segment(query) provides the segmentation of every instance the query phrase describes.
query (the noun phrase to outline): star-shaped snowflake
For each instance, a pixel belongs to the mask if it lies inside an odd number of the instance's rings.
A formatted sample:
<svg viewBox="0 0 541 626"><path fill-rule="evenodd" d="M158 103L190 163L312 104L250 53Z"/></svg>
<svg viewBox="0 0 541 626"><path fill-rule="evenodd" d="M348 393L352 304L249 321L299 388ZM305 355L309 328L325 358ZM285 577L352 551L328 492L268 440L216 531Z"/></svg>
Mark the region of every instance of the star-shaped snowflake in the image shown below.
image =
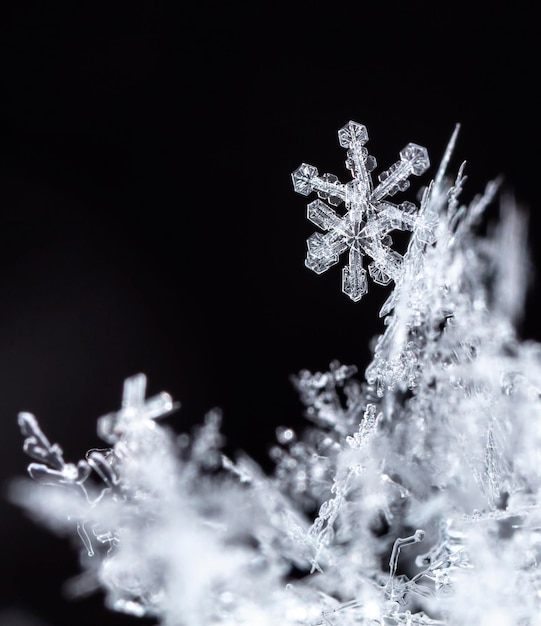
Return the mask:
<svg viewBox="0 0 541 626"><path fill-rule="evenodd" d="M367 275L363 265L364 254L370 256L372 261L367 268L373 281L384 286L398 277L402 263L402 256L391 248L392 242L389 232L393 230L412 230L416 220L417 208L412 202L405 202L397 206L385 199L409 188L409 175L419 176L429 168L428 150L411 142L400 153L400 160L378 176L379 183L374 189L370 172L376 167L376 161L363 145L368 142L368 133L364 125L351 121L338 132L339 144L347 150L346 167L351 171L352 179L348 184L340 183L334 174L318 175L318 170L314 166L303 163L291 174L295 191L305 196L316 190L319 199L307 205L307 218L327 234L315 232L307 241L306 266L319 274L338 262L340 255L349 249L349 261L342 271L342 291L354 301L359 301L368 290ZM347 212L342 216L338 215L331 206L337 206L344 201Z"/></svg>

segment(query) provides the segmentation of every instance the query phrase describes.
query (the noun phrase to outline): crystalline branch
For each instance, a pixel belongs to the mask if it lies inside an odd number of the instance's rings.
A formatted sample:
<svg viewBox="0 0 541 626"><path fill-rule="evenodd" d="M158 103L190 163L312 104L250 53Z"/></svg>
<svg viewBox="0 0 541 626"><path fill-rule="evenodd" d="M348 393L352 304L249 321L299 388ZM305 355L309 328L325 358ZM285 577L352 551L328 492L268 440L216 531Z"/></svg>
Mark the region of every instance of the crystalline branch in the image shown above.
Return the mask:
<svg viewBox="0 0 541 626"><path fill-rule="evenodd" d="M392 280L396 281L401 271L402 256L392 248L392 240L389 233L394 230L412 230L417 217L417 207L408 200L398 205L390 202L387 198L407 189L410 175L421 176L430 165L427 149L411 142L400 153L400 160L379 175L379 184L374 188L371 175L376 166L376 161L368 152L364 145L369 140L365 125L351 121L338 132L340 146L347 149L346 167L351 171L352 181L342 184L335 175L326 173L320 176L314 166L303 163L291 174L295 191L305 196L315 191L319 198L307 205L307 218L327 234L314 233L307 240L306 266L319 275L338 262L340 254L349 251L348 264L342 269L342 291L354 301L359 301L368 291L367 274L363 266L363 259L366 254L373 260L368 266L368 272L375 283L386 286ZM333 208L345 204L346 213L340 216Z"/></svg>

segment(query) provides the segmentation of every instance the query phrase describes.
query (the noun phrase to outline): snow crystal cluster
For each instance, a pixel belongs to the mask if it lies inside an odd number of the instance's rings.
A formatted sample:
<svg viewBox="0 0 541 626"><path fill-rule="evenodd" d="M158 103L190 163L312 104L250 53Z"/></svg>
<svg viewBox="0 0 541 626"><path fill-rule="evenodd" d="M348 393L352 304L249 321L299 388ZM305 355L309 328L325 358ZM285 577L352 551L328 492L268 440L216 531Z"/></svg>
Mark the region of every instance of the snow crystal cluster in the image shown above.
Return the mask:
<svg viewBox="0 0 541 626"><path fill-rule="evenodd" d="M275 470L268 474L243 453L233 459L223 455L219 412L211 412L195 432L178 436L156 420L177 408L168 393L145 399L146 378L141 373L125 381L121 409L98 419L98 433L109 447L89 450L77 464L65 462L60 446L50 443L31 414L19 415L32 479L14 484L13 499L54 531L78 534L83 574L72 583L79 594L102 588L112 609L142 616L153 615L162 626L414 626L541 626L541 345L519 339L515 327L523 309L526 286L525 221L510 198L500 198L501 220L484 235L479 227L486 207L497 198L499 184L492 182L468 204L461 201L464 165L452 179L446 174L458 130L457 126L437 172L422 194L418 207L409 202L396 205L386 199L407 187L409 176L423 174L430 163L425 148L409 143L374 188L370 175L376 163L366 150L367 132L363 125L351 121L338 133L353 180L346 184L303 163L292 175L295 190L305 195L315 192L320 197L308 205L308 218L323 231L308 238L307 267L319 273L327 270L347 250L350 258L342 273L342 290L355 302L368 291L363 255L372 258L367 270L375 283L395 285L381 311L384 329L374 341L373 358L362 376L355 366L332 362L327 372L301 371L293 381L306 408L306 427L300 432L281 426L271 452ZM405 254L394 251L390 231L411 231ZM334 210L344 203L343 215Z"/></svg>

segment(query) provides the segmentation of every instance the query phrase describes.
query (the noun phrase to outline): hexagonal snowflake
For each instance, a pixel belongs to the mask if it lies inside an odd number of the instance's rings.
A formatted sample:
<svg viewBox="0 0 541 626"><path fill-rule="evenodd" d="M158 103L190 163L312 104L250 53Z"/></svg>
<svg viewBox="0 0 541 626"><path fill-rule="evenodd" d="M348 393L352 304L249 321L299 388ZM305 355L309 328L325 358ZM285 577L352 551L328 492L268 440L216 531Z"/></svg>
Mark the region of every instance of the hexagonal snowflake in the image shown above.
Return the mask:
<svg viewBox="0 0 541 626"><path fill-rule="evenodd" d="M352 174L352 180L344 185L333 173L320 175L314 166L303 163L291 174L295 191L305 196L316 190L319 199L307 205L307 218L327 234L315 233L307 240L306 266L319 274L338 262L340 255L349 249L349 261L342 271L342 291L354 301L359 301L368 290L367 273L363 266L363 258L365 254L372 258L368 271L373 281L384 286L398 277L402 263L402 256L391 248L392 242L389 232L393 230L412 230L416 220L417 208L413 203L407 201L397 206L385 199L409 187L408 177L413 174L419 176L429 168L429 158L426 148L410 142L400 153L400 160L379 175L379 183L374 189L370 172L376 167L376 162L363 145L369 140L365 125L351 121L338 132L339 144L347 150L346 166ZM337 206L344 201L347 212L341 217L331 206Z"/></svg>

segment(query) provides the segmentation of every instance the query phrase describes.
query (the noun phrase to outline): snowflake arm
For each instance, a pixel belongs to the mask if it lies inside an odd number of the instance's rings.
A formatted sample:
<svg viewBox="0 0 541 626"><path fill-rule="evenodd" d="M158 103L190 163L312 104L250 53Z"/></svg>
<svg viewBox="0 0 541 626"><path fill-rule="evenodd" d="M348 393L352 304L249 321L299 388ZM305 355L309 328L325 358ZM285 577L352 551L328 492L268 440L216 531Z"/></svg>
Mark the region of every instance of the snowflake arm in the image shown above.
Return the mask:
<svg viewBox="0 0 541 626"><path fill-rule="evenodd" d="M162 392L145 400L146 382L146 376L142 374L137 374L125 380L122 399L121 410L102 416L98 421L98 434L103 440L113 444L118 442L123 433L138 426L150 429L154 429L154 420L168 415L179 407L179 403L175 403L167 392Z"/></svg>
<svg viewBox="0 0 541 626"><path fill-rule="evenodd" d="M337 263L341 254L349 250L348 264L342 269L342 291L354 301L359 301L368 290L367 273L362 265L365 254L373 259L367 269L373 281L383 285L397 279L401 269L401 255L391 249L392 241L388 233L393 230L412 230L415 224L417 207L409 201L397 206L385 199L408 188L410 175L420 176L430 165L426 149L413 143L408 144L400 153L400 159L378 176L379 183L374 189L370 172L376 167L376 161L368 152L364 145L368 140L367 127L351 121L338 132L340 146L347 149L346 165L353 178L348 184L341 183L335 175L326 173L320 176L315 166L303 163L292 174L294 190L303 195L308 195L315 190L319 198L307 206L307 218L326 233L315 233L307 239L306 266L318 274L322 273ZM338 207L343 202L347 211L342 217L332 207Z"/></svg>

